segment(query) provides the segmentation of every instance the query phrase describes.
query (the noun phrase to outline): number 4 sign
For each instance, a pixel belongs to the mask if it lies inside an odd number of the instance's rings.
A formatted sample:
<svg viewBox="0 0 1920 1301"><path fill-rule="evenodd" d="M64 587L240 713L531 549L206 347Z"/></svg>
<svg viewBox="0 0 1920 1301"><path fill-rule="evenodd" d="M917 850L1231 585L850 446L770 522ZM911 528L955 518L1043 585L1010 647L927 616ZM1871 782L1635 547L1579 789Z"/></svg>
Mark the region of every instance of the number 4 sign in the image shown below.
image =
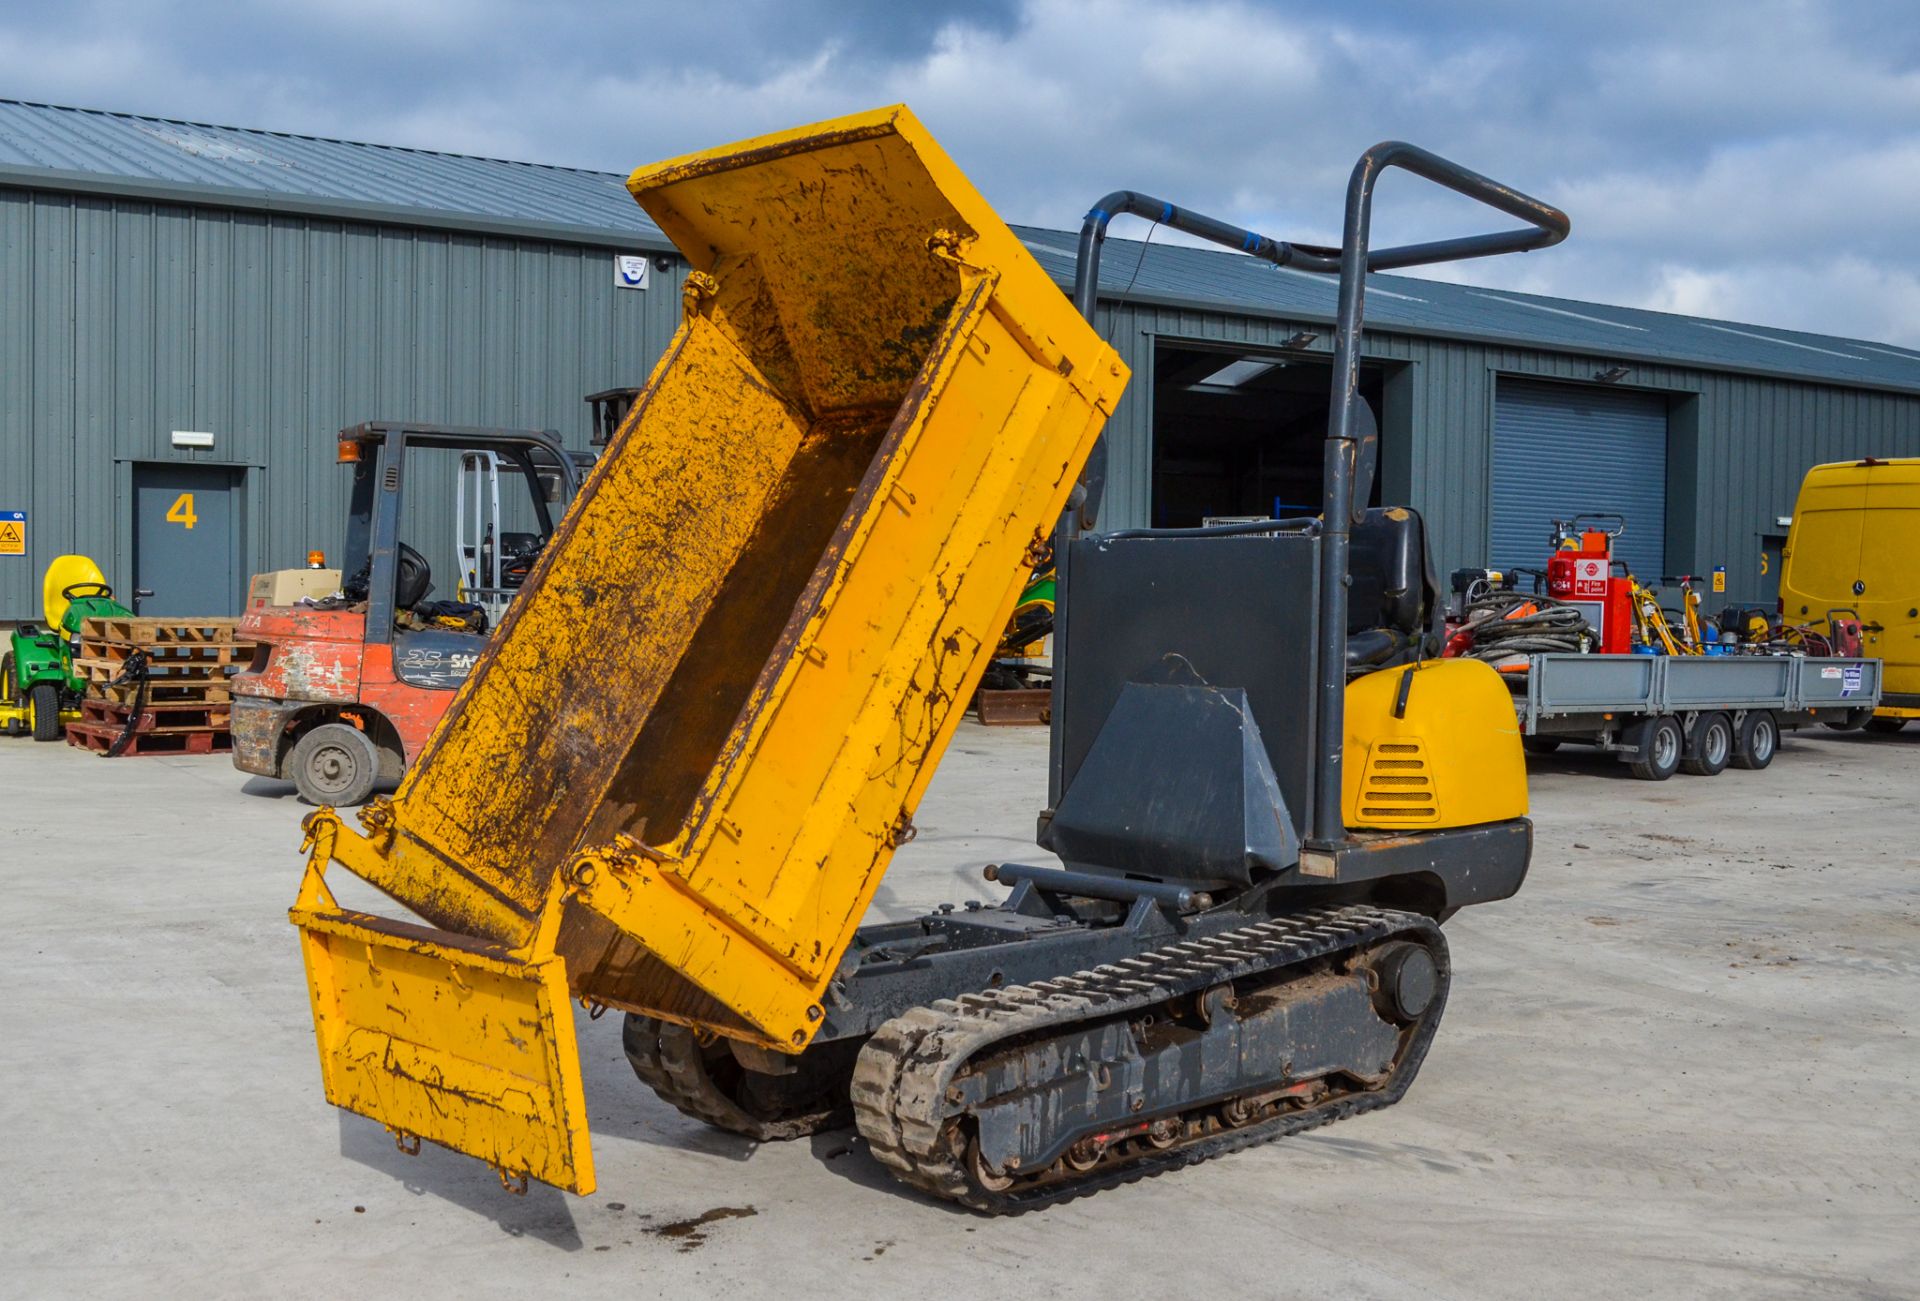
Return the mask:
<svg viewBox="0 0 1920 1301"><path fill-rule="evenodd" d="M197 522L197 517L194 512L193 494L189 493L181 493L169 508L164 517L167 521L182 524L187 530L192 530Z"/></svg>

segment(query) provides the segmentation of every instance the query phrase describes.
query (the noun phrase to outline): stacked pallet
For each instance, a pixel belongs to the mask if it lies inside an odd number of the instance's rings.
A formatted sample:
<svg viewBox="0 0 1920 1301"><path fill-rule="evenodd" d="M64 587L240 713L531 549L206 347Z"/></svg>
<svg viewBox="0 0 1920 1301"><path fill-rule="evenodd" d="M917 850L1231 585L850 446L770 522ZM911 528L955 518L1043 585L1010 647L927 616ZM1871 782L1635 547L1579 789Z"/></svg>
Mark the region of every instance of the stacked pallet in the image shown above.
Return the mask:
<svg viewBox="0 0 1920 1301"><path fill-rule="evenodd" d="M68 743L107 755L132 725L132 734L121 754L200 754L228 751L231 745L229 676L251 658L253 645L236 638L237 620L124 617L84 620L75 670L87 683L81 719L66 728ZM135 657L145 657L144 684Z"/></svg>

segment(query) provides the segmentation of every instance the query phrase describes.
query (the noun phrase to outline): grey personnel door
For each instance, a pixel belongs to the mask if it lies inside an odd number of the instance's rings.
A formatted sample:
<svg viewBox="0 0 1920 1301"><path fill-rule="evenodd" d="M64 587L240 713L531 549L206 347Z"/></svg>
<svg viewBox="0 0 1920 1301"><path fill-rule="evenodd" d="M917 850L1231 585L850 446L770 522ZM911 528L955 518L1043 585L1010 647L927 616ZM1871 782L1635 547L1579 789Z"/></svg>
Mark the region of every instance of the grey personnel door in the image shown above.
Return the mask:
<svg viewBox="0 0 1920 1301"><path fill-rule="evenodd" d="M139 616L225 617L239 613L244 577L241 573L241 499L244 471L233 467L180 464L139 464L134 467L133 591L121 595Z"/></svg>

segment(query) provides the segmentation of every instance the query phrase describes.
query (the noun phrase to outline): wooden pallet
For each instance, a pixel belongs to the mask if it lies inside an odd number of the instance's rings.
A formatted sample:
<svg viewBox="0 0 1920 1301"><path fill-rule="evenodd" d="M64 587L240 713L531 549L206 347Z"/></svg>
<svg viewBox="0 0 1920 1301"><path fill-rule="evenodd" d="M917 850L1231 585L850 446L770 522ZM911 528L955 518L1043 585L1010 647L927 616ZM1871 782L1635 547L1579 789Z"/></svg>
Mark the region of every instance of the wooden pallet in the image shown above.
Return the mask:
<svg viewBox="0 0 1920 1301"><path fill-rule="evenodd" d="M157 684L163 682L178 685L225 684L231 665L218 663L182 662L166 660L149 660L147 672L149 681ZM90 683L109 684L125 672L125 663L80 656L73 661L76 672Z"/></svg>
<svg viewBox="0 0 1920 1301"><path fill-rule="evenodd" d="M206 645L232 643L237 640L238 618L109 617L83 620L81 630L82 640L110 641L145 647L165 645Z"/></svg>
<svg viewBox="0 0 1920 1301"><path fill-rule="evenodd" d="M146 733L167 733L228 730L230 720L231 704L199 701L150 701L139 713L135 731ZM81 722L122 729L133 712L132 705L89 698L81 702Z"/></svg>
<svg viewBox="0 0 1920 1301"><path fill-rule="evenodd" d="M251 658L256 643L246 641L211 644L169 644L147 645L82 637L77 659L88 663L122 666L137 653L145 655L153 668L164 665L200 666L223 666L243 664Z"/></svg>
<svg viewBox="0 0 1920 1301"><path fill-rule="evenodd" d="M202 706L225 705L231 701L231 691L225 680L188 682L161 678L148 683L147 702L148 706L172 704ZM87 698L120 705L132 705L138 701L139 685L112 685L107 682L89 681L86 688Z"/></svg>
<svg viewBox="0 0 1920 1301"><path fill-rule="evenodd" d="M209 730L160 732L136 732L121 757L163 754L202 754L225 753L231 750L231 734L224 730ZM82 722L68 723L65 733L68 744L107 756L122 732L121 725Z"/></svg>

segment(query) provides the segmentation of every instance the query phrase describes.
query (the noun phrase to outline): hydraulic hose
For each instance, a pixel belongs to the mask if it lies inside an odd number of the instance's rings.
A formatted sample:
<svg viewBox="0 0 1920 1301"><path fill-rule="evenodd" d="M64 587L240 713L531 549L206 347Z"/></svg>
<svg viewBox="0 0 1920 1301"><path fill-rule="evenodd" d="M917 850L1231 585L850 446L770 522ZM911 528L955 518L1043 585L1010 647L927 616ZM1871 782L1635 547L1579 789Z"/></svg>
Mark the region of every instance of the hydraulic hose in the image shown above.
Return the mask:
<svg viewBox="0 0 1920 1301"><path fill-rule="evenodd" d="M1464 630L1471 634L1472 644L1461 653L1465 656L1495 663L1511 657L1545 653L1577 653L1589 648L1594 638L1590 625L1578 609L1552 600L1515 592L1495 591L1470 602L1465 610ZM1520 614L1529 604L1538 608Z"/></svg>

